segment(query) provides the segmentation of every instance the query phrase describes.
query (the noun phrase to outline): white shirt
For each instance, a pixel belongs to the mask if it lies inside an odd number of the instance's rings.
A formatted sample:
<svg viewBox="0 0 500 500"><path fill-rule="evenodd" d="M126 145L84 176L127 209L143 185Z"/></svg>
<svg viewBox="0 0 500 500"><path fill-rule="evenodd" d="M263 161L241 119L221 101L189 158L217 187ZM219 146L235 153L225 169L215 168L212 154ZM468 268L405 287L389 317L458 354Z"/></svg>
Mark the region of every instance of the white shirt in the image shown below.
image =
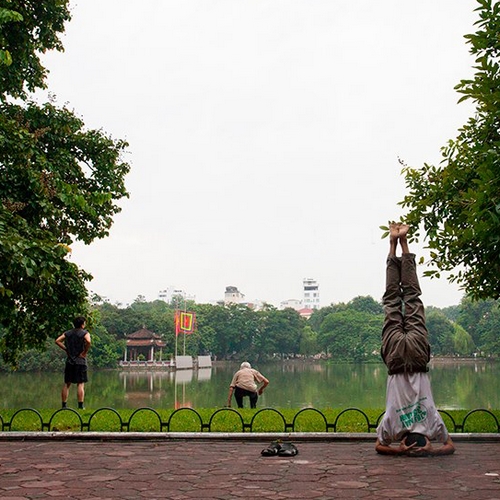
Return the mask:
<svg viewBox="0 0 500 500"><path fill-rule="evenodd" d="M264 377L261 373L254 369L250 368L243 368L236 372L233 377L230 387L234 387L238 386L239 388L247 390L251 392L257 392L258 387L256 383L260 383L264 381Z"/></svg>
<svg viewBox="0 0 500 500"><path fill-rule="evenodd" d="M427 436L431 441L436 440L443 443L448 439L448 431L435 405L432 394L428 373L416 373L408 374L402 373L400 374L389 375L387 383L386 410L384 417L377 429L377 436L381 444L388 445L395 441L399 442L407 432L416 432Z"/></svg>

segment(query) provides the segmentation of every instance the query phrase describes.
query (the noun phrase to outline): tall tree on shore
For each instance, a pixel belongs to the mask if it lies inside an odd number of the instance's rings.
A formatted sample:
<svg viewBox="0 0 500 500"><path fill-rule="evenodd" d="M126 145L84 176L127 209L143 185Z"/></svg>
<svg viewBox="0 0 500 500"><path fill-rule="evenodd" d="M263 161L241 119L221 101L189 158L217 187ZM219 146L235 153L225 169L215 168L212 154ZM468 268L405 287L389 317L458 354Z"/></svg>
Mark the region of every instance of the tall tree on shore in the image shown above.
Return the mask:
<svg viewBox="0 0 500 500"><path fill-rule="evenodd" d="M90 244L95 239L107 236L115 214L120 211L117 201L128 195L123 181L130 167L121 158L127 144L123 141L113 139L100 130L86 130L83 121L65 107L59 109L53 101L40 106L29 99L29 92L45 87L46 68L40 62L40 54L48 50L62 50L60 39L65 23L70 19L69 0L40 0L33 2L10 0L7 7L0 8L0 176L2 180L0 188L0 349L6 361L14 363L19 352L30 347L44 348L47 336L54 336L69 325L73 315L85 313L87 298L85 282L92 277L67 259L74 240Z"/></svg>
<svg viewBox="0 0 500 500"><path fill-rule="evenodd" d="M408 193L400 204L409 211L404 219L416 229L412 236L418 240L423 234L430 250L430 269L424 273L432 277L439 277L441 271L450 272L449 280L459 283L472 298L491 298L496 299L500 297L500 189L500 36L500 2L496 0L477 0L479 5L476 10L479 15L476 33L465 36L471 52L475 57L475 75L473 79L463 80L455 87L462 96L460 101L469 100L476 104L476 112L460 130L458 137L442 148L442 164L437 167L425 164L422 168L403 167Z"/></svg>

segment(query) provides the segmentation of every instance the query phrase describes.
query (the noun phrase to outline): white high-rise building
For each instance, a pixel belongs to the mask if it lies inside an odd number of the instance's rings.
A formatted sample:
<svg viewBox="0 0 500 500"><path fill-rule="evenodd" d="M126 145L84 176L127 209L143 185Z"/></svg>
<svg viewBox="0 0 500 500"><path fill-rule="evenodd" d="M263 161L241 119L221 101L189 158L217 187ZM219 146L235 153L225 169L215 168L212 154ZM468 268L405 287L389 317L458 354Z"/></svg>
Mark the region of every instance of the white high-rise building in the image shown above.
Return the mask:
<svg viewBox="0 0 500 500"><path fill-rule="evenodd" d="M320 303L319 286L316 280L309 278L303 278L303 307L311 309L320 309Z"/></svg>

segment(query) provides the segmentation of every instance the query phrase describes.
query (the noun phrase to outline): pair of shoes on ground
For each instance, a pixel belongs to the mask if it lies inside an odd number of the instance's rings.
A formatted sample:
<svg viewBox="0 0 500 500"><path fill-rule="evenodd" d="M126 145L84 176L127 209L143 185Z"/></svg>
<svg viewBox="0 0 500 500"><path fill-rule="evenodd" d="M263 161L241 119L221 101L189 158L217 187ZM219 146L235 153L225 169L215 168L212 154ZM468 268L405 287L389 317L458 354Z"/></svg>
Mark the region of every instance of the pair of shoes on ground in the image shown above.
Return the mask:
<svg viewBox="0 0 500 500"><path fill-rule="evenodd" d="M273 441L269 447L262 450L261 453L262 456L276 456L276 455L280 456L289 457L294 456L298 454L298 450L294 444L290 442Z"/></svg>

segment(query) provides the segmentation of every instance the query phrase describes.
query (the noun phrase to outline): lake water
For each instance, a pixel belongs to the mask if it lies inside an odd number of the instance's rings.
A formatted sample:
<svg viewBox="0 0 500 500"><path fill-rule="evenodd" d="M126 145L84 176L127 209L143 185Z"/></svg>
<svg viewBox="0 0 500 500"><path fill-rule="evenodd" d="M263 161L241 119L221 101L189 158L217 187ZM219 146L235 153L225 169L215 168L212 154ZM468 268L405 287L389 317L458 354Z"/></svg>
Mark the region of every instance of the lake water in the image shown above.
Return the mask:
<svg viewBox="0 0 500 500"><path fill-rule="evenodd" d="M291 408L314 407L319 409L356 407L363 408L384 408L387 371L383 364L354 364L306 363L294 361L290 362L254 365L270 380L270 385L259 399L258 407ZM226 404L229 383L239 364L221 364L208 369L197 370L161 371L127 371L111 370L90 372L85 401L88 408L111 407L118 409L143 407L170 408L189 406L196 408L217 408ZM430 374L435 402L439 409L473 409L477 408L500 409L500 392L497 387L500 376L500 363L480 361L465 361L461 362L431 362ZM15 373L11 374L0 374L0 408L59 408L63 373ZM76 406L76 387L71 387L69 405Z"/></svg>

